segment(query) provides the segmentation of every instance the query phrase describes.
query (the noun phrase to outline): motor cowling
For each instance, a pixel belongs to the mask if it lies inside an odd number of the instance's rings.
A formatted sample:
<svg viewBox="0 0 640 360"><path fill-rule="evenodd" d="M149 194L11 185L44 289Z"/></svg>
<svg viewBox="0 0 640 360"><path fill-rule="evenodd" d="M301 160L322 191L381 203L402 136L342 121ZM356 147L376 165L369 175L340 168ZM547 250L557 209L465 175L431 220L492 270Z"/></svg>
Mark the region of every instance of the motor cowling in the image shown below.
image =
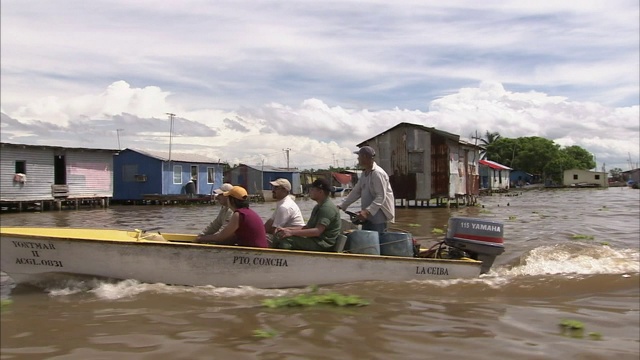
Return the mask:
<svg viewBox="0 0 640 360"><path fill-rule="evenodd" d="M446 245L467 252L472 259L482 261L481 273L485 273L489 271L496 257L504 252L504 245L503 241L504 229L504 225L500 222L482 219L457 217L449 218L447 233L444 241Z"/></svg>

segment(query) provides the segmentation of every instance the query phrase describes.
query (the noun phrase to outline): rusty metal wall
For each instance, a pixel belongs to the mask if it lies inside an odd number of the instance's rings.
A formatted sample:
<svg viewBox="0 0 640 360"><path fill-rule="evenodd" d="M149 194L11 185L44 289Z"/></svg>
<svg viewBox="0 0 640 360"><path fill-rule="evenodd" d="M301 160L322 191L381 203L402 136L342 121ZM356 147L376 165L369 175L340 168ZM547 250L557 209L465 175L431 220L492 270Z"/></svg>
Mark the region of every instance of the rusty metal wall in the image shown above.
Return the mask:
<svg viewBox="0 0 640 360"><path fill-rule="evenodd" d="M432 197L449 197L449 160L450 156L449 149L446 138L433 133L431 138L432 142L431 166L432 192Z"/></svg>
<svg viewBox="0 0 640 360"><path fill-rule="evenodd" d="M396 199L421 200L429 200L432 196L432 158L431 140L432 134L424 129L407 124L393 128L367 142L366 145L373 147L376 151L376 163L384 169L389 175L392 188Z"/></svg>

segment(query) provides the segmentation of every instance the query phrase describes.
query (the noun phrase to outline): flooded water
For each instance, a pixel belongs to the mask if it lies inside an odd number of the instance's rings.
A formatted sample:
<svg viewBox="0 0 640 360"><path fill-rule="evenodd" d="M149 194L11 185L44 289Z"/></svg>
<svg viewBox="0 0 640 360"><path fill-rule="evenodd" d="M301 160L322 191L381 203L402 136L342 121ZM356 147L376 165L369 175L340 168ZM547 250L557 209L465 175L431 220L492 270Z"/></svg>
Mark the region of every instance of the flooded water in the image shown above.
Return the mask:
<svg viewBox="0 0 640 360"><path fill-rule="evenodd" d="M444 229L450 216L470 216L505 222L505 253L498 257L490 273L473 280L356 283L323 287L318 290L359 296L371 303L366 307L264 308L260 301L272 297L302 293L308 289L265 290L252 288L187 287L140 283L135 281L73 280L44 289L25 286L10 287L10 279L3 278L0 359L394 359L454 359L468 357L475 359L637 359L640 355L640 191L626 188L599 189L526 190L513 196L480 197L481 206L456 209L398 209L395 228L410 231L425 247L443 239L434 229ZM198 233L218 211L215 205L190 206L121 206L104 209L34 213L1 214L2 226L101 227L127 229L159 228L172 232ZM581 331L567 331L559 324L565 320L579 321L585 328ZM265 219L273 211L273 202L253 206ZM306 219L315 202L298 200Z"/></svg>

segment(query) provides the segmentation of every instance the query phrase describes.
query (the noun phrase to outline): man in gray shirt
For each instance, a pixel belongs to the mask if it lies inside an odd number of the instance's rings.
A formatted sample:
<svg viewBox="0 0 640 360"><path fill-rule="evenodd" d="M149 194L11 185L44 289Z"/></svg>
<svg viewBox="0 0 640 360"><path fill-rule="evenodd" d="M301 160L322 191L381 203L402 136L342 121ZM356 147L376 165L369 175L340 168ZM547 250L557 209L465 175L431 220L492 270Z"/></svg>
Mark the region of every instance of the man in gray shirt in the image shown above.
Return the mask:
<svg viewBox="0 0 640 360"><path fill-rule="evenodd" d="M228 223L229 219L233 213L228 205L228 199L224 196L220 196L223 192L230 191L233 185L228 183L224 183L219 189L213 190L216 195L216 199L221 206L220 210L216 218L209 223L206 228L199 233L200 236L214 234L221 230L224 226Z"/></svg>
<svg viewBox="0 0 640 360"><path fill-rule="evenodd" d="M362 230L366 230L377 231L381 233L387 230L389 222L394 222L395 216L395 198L389 180L388 174L374 162L375 150L369 146L364 146L357 151L359 164L363 169L362 175L353 189L338 208L344 211L354 202L358 199L361 199L361 209L357 214L357 218L365 223L362 224Z"/></svg>

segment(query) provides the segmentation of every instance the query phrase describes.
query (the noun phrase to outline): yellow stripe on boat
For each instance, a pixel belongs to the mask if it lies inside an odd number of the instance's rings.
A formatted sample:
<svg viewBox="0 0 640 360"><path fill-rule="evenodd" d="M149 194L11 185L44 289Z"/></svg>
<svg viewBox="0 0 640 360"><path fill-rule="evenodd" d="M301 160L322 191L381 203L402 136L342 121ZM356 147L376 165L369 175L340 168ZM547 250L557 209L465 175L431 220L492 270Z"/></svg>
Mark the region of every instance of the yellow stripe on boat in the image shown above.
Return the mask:
<svg viewBox="0 0 640 360"><path fill-rule="evenodd" d="M86 240L111 241L154 240L152 239L144 239L146 237L157 233L145 233L140 230L132 231L104 229L89 229L67 228L42 228L20 227L0 227L0 234L24 237L55 238L77 239ZM174 241L193 241L196 236L185 234L162 234L165 240Z"/></svg>

